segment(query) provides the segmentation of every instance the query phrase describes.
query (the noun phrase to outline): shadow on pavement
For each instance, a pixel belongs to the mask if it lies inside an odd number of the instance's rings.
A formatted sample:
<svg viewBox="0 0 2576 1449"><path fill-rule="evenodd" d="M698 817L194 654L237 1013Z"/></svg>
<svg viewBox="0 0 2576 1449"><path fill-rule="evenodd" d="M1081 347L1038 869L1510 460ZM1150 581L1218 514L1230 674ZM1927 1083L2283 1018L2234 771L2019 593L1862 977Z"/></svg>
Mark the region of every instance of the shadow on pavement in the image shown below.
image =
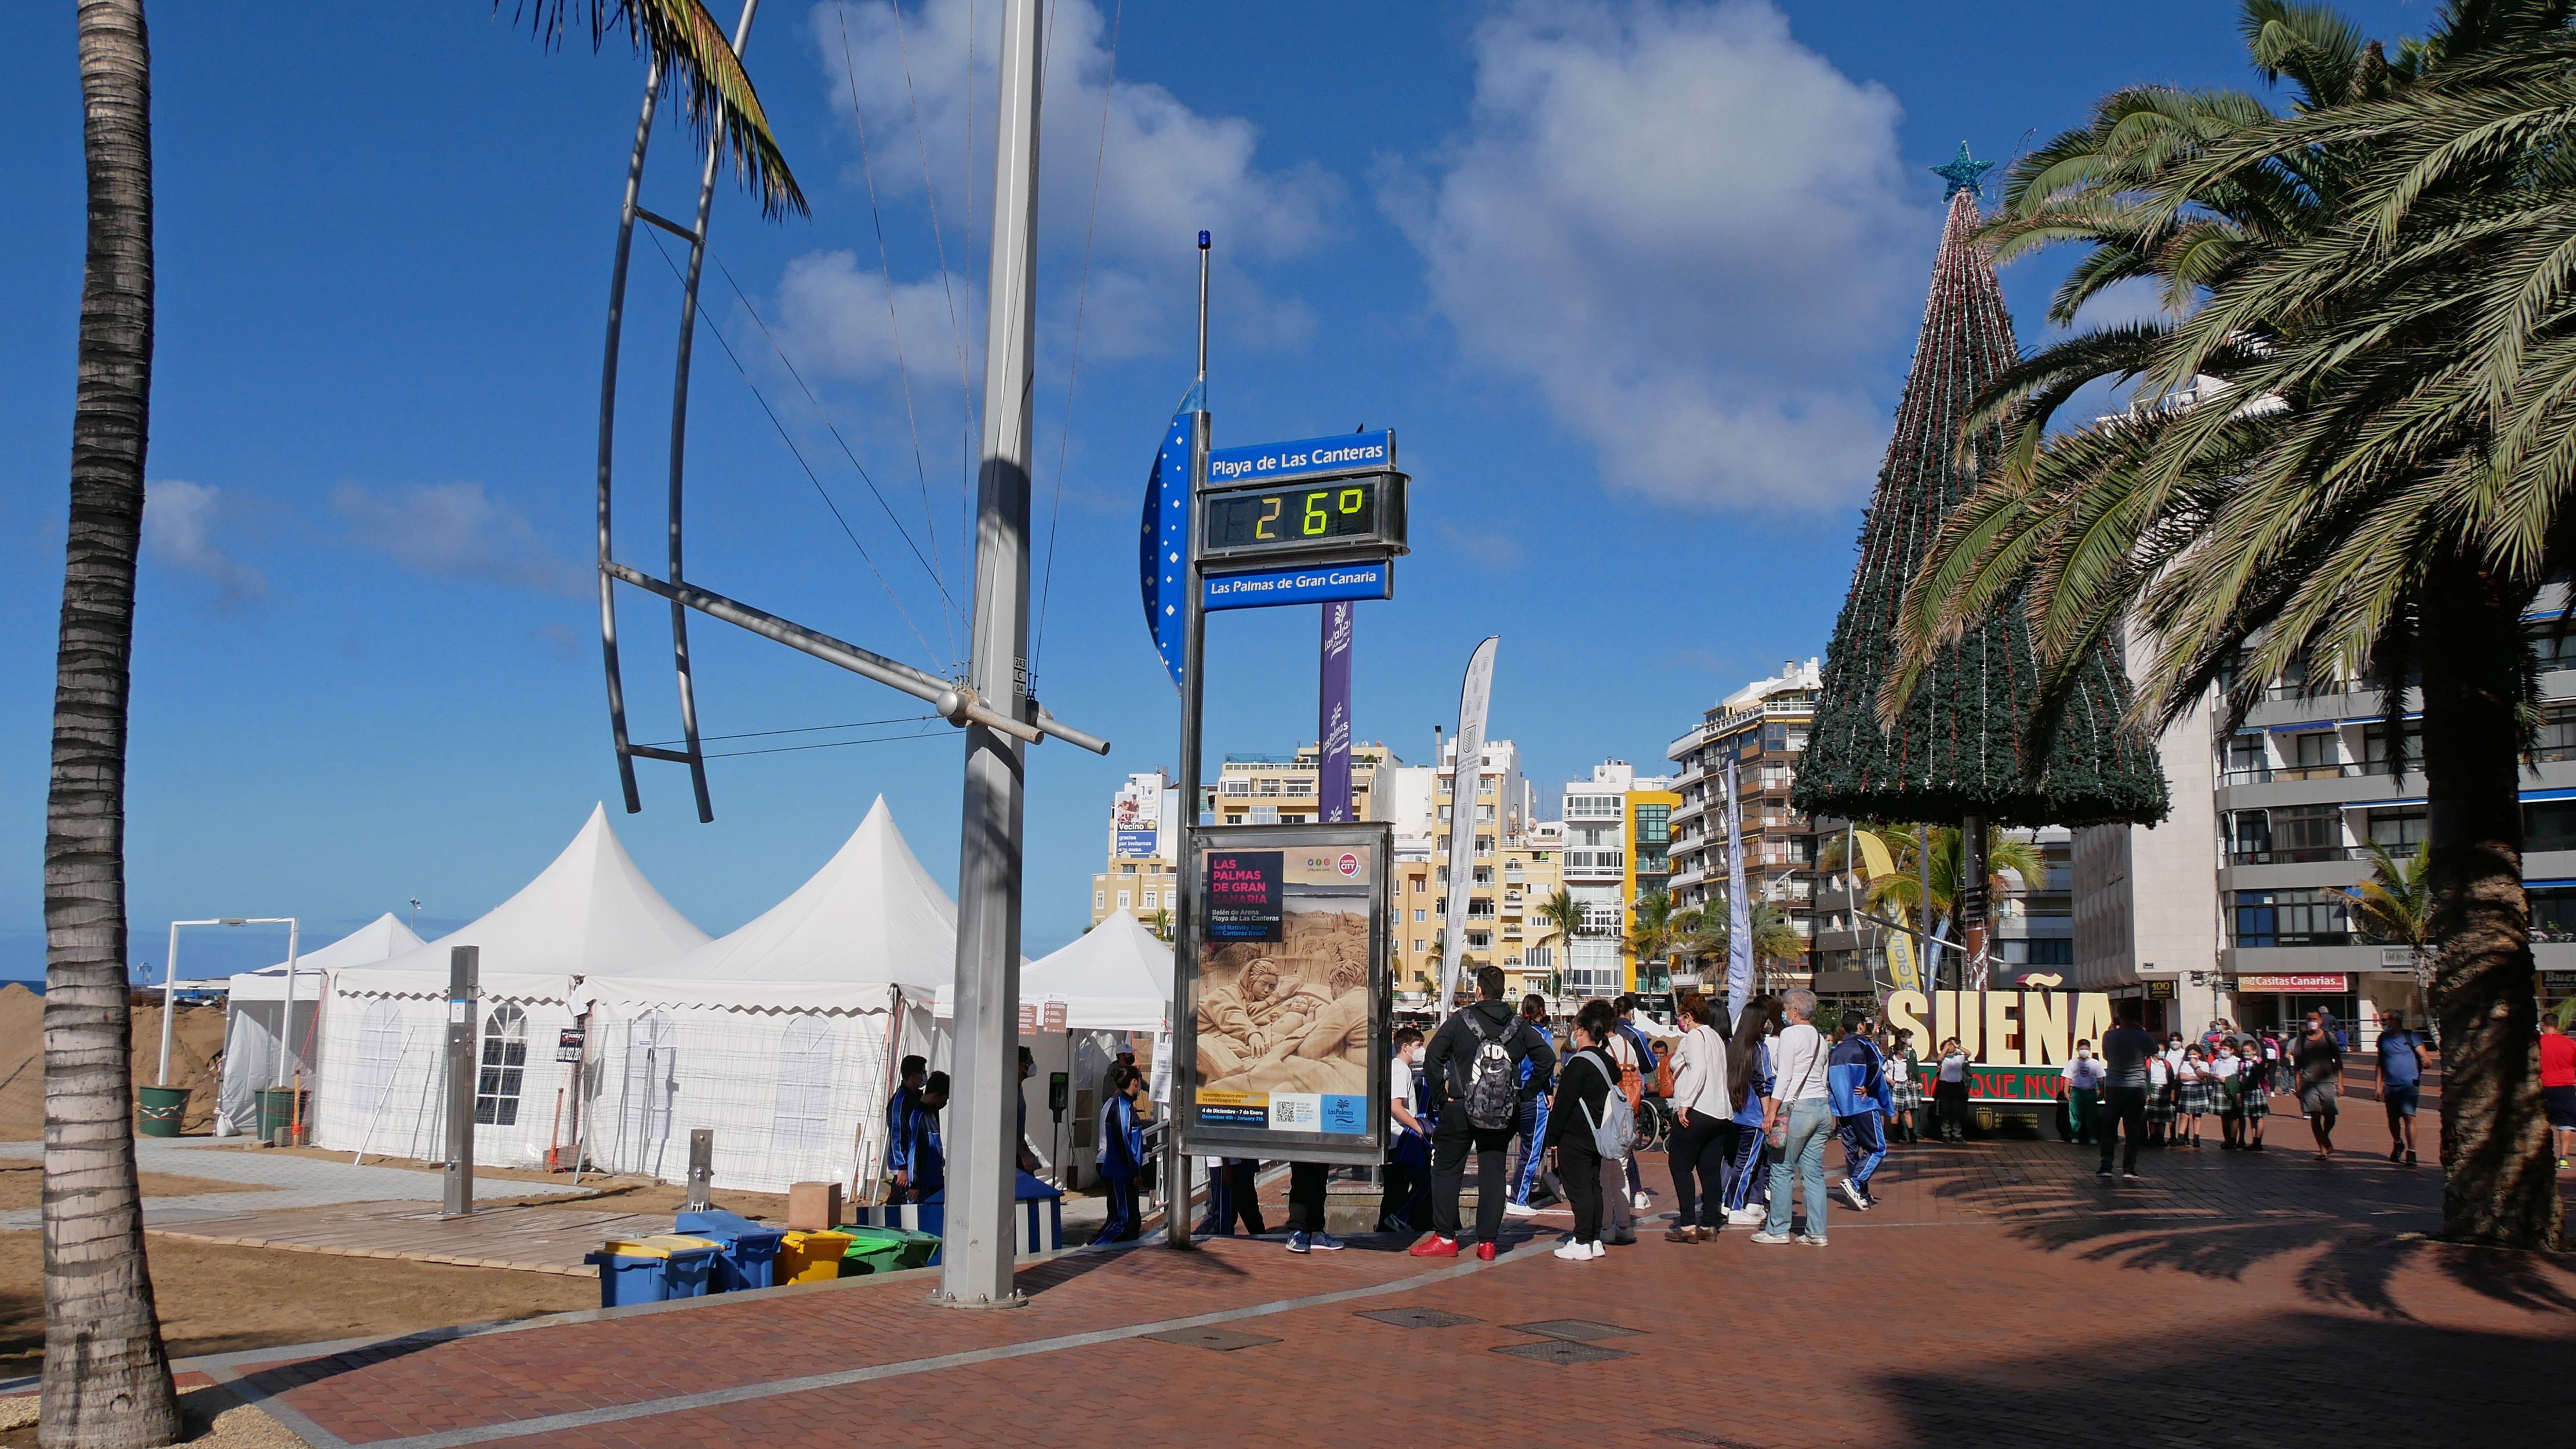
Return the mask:
<svg viewBox="0 0 2576 1449"><path fill-rule="evenodd" d="M2097 1336L2071 1336L2064 1355L2002 1366L1981 1361L1965 1339L1958 1372L1883 1376L1875 1387L1910 1428L1896 1443L1922 1445L2187 1444L2206 1449L2264 1449L2352 1440L2461 1445L2550 1442L2564 1436L2561 1378L2547 1366L2565 1360L2569 1339L2538 1339L2346 1316L2290 1314L2266 1322L2253 1340L2172 1340L2126 1334L2106 1311Z"/></svg>

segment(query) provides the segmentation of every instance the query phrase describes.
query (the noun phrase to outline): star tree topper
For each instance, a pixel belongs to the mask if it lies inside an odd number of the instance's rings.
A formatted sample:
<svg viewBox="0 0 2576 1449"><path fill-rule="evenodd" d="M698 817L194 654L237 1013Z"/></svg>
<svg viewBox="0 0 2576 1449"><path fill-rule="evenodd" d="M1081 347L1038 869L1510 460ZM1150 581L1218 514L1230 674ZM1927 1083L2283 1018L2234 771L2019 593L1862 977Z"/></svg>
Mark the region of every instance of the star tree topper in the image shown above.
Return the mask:
<svg viewBox="0 0 2576 1449"><path fill-rule="evenodd" d="M1943 177L1948 184L1943 197L1947 201L1963 191L1980 191L1983 175L1998 163L1972 160L1967 142L1963 140L1955 158L1943 165L1928 168L1933 174Z"/></svg>

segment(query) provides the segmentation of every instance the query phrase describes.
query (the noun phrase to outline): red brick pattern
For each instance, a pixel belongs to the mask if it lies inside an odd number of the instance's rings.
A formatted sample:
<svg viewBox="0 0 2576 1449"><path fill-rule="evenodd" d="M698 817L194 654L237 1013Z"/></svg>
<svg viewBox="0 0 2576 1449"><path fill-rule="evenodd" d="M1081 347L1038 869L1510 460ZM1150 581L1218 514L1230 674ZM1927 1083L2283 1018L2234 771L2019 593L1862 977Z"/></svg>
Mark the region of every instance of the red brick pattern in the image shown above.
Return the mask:
<svg viewBox="0 0 2576 1449"><path fill-rule="evenodd" d="M2576 1345L2576 1266L2522 1255L2465 1251L2403 1238L2438 1226L2439 1175L2354 1155L2321 1166L2295 1147L2304 1124L2276 1118L2270 1152L2150 1152L2146 1184L2097 1184L2091 1150L2044 1142L1899 1149L1882 1174L1876 1211L1831 1213L1831 1247L1754 1247L1738 1229L1707 1245L1647 1241L1586 1265L1550 1259L1548 1232L1493 1265L1397 1292L1232 1320L1225 1327L1280 1340L1224 1353L1135 1337L499 1441L562 1446L1178 1443L1412 1444L1496 1441L1458 1416L1516 1426L1501 1437L1751 1446L2186 1442L2254 1447L2403 1428L2404 1442L2535 1442L2515 1430L2564 1425L2557 1369ZM461 1340L395 1356L332 1359L254 1376L330 1433L361 1443L1130 1326L1411 1279L1438 1267L1383 1250L1294 1258L1274 1243L1232 1239L1183 1256L1151 1247L1058 1260L1023 1273L1029 1308L965 1313L928 1304L929 1279L868 1283ZM1505 1325L1568 1317L1644 1330L1603 1344L1632 1358L1557 1368L1491 1352L1530 1339ZM1357 1317L1364 1309L1441 1308L1479 1322L1417 1331ZM2344 1132L2358 1149L2386 1139L2356 1113Z"/></svg>

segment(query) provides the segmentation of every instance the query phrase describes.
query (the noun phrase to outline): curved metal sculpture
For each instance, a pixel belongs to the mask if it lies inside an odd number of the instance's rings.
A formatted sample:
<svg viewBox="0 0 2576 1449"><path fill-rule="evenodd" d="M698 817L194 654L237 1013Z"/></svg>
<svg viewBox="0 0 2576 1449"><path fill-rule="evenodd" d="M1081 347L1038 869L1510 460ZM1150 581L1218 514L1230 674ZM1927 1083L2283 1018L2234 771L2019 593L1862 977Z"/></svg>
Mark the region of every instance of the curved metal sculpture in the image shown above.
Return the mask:
<svg viewBox="0 0 2576 1449"><path fill-rule="evenodd" d="M643 808L633 762L637 757L687 765L701 822L713 821L713 808L699 733L687 629L687 612L698 610L927 701L952 725L979 723L1032 744L1048 734L1105 755L1109 743L1056 721L1032 699L1026 719L1009 718L984 706L972 687L936 676L686 582L683 564L686 421L697 304L720 155L720 137L711 133L705 150L693 226L683 226L640 205L640 192L663 75L658 64L649 69L620 213L606 322L597 454L597 560L604 668L613 741L627 812ZM612 502L616 395L629 266L635 225L640 219L688 242L676 347L667 464L667 571L659 578L621 562L613 556ZM627 727L614 590L620 581L666 599L670 607L683 748L635 744ZM760 0L746 0L731 42L742 53Z"/></svg>

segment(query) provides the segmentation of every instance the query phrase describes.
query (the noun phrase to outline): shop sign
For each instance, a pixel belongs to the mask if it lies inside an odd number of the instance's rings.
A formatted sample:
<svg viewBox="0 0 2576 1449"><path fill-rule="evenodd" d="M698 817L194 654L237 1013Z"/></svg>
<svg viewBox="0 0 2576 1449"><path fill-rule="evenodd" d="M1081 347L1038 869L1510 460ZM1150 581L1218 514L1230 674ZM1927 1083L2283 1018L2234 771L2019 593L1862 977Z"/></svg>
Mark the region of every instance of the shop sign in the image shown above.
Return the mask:
<svg viewBox="0 0 2576 1449"><path fill-rule="evenodd" d="M2321 995L2340 995L2350 991L2350 976L2345 973L2296 973L2292 974L2244 974L2237 977L2239 993L2267 993Z"/></svg>

